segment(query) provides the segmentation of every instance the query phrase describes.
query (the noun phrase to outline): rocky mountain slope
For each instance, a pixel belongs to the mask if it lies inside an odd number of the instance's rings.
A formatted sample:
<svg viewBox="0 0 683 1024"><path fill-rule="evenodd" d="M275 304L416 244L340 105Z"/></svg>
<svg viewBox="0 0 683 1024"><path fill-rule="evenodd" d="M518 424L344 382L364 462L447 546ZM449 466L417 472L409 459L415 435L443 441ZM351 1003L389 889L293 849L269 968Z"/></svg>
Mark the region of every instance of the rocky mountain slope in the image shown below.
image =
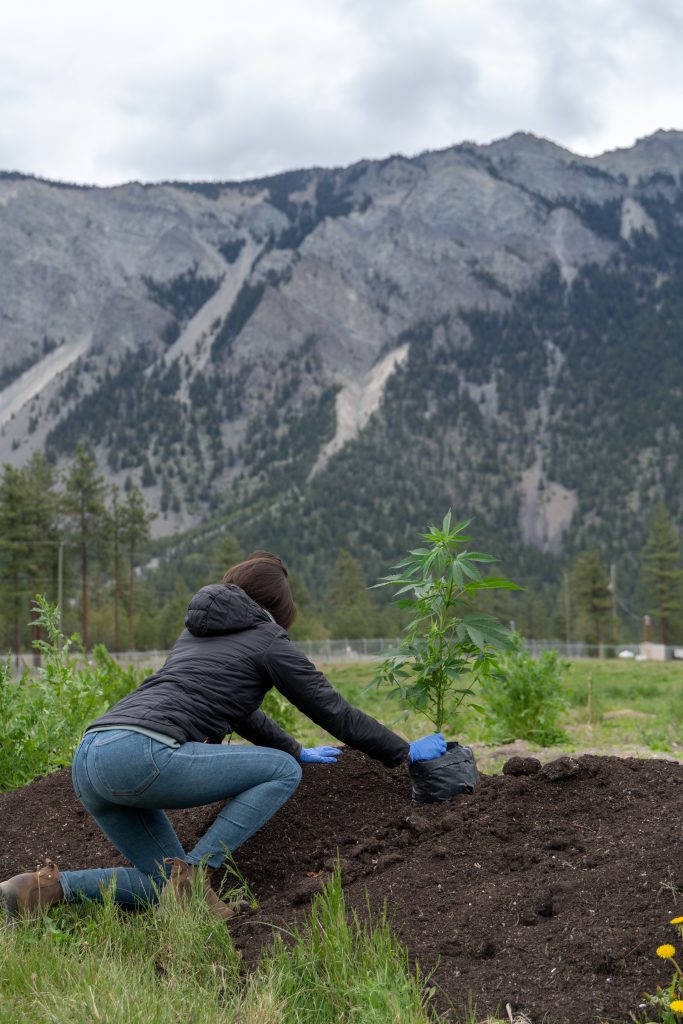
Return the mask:
<svg viewBox="0 0 683 1024"><path fill-rule="evenodd" d="M659 497L679 505L683 311L679 298L683 272L683 133L659 132L631 148L587 160L531 135L518 134L487 146L463 145L409 159L398 156L335 170L305 169L251 182L141 185L104 189L62 185L10 173L0 174L0 460L22 464L37 447L63 460L81 439L92 445L108 474L121 483L129 476L143 485L148 502L161 508L155 529L166 534L217 517L229 517L240 536L310 559L346 545L378 569L449 505L477 517L480 531L518 572L597 540L608 554L629 557L649 506Z"/></svg>

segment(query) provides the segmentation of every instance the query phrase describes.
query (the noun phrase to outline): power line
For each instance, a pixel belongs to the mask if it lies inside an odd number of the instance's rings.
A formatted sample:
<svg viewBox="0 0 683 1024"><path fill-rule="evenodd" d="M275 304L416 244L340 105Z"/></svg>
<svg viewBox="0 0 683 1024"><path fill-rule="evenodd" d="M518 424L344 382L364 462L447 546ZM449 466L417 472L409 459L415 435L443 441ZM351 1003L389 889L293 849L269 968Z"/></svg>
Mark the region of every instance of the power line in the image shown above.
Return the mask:
<svg viewBox="0 0 683 1024"><path fill-rule="evenodd" d="M642 622L643 616L635 613L625 604L618 595L616 595L616 600L620 607L630 616L637 621Z"/></svg>

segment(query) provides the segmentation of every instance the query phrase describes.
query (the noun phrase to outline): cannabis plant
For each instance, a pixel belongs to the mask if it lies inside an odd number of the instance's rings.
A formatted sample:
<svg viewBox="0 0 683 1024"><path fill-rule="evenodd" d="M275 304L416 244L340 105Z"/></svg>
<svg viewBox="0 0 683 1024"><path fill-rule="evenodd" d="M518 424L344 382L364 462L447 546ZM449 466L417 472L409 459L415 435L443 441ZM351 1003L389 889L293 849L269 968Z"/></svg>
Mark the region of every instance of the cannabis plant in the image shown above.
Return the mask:
<svg viewBox="0 0 683 1024"><path fill-rule="evenodd" d="M497 561L492 555L466 550L469 539L465 532L471 520L451 526L452 514L449 510L440 527L431 526L428 533L420 535L425 544L409 552L409 556L395 566L393 574L382 578L376 587L396 587L395 604L412 611L412 617L396 650L390 652L377 673L375 684L388 683L402 702L423 714L441 731L449 716L471 695L478 679L494 671L496 654L511 647L512 633L491 616L476 609L475 599L481 592L493 589L521 590L506 578L482 575L479 566ZM468 700L468 705L480 711L480 707Z"/></svg>

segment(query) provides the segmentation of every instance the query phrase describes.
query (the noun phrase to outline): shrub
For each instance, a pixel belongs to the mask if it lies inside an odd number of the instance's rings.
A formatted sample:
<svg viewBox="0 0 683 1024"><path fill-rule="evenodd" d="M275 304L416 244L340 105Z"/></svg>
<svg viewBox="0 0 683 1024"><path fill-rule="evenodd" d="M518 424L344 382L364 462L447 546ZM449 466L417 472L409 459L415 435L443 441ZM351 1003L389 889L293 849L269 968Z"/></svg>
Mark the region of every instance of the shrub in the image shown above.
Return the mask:
<svg viewBox="0 0 683 1024"><path fill-rule="evenodd" d="M149 672L132 668L123 668L102 645L97 645L87 660L76 636L66 637L59 632L57 608L38 595L36 601L39 611L36 621L47 637L33 644L41 652L42 664L35 675L25 672L19 681L14 678L9 659L0 665L0 721L3 727L3 737L0 746L0 792L25 785L36 777L70 764L76 747L86 727L140 683ZM290 703L276 691L270 690L263 703L263 710L289 733L295 728L296 714Z"/></svg>
<svg viewBox="0 0 683 1024"><path fill-rule="evenodd" d="M37 776L70 764L75 749L86 726L139 683L144 675L131 668L123 669L101 645L96 647L89 661L85 660L75 636L66 638L59 631L57 609L40 596L36 599L39 610L37 622L48 638L34 644L42 656L43 663L34 677L26 671L18 682L13 677L9 660L0 667L0 719L3 724L3 740L0 746L0 791L20 787Z"/></svg>
<svg viewBox="0 0 683 1024"><path fill-rule="evenodd" d="M502 743L523 739L540 744L560 743L568 737L558 725L559 718L566 705L562 682L569 663L560 659L556 651L544 651L535 659L524 650L522 637L517 634L514 638L512 651L499 658L497 670L481 680L480 699L483 707L486 735L491 742Z"/></svg>
<svg viewBox="0 0 683 1024"><path fill-rule="evenodd" d="M291 733L295 730L297 721L295 710L288 700L275 689L271 689L266 695L260 709L278 724L282 728L287 732Z"/></svg>

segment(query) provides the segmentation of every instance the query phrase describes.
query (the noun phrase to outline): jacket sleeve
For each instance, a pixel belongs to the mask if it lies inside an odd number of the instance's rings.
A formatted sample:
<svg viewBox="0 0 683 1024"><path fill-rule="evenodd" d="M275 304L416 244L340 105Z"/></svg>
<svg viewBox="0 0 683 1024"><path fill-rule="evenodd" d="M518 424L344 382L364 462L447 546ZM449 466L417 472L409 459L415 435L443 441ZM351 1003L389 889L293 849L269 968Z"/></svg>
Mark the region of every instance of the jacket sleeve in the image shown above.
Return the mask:
<svg viewBox="0 0 683 1024"><path fill-rule="evenodd" d="M284 634L279 634L274 639L264 655L263 666L269 680L286 698L309 718L342 742L365 753L391 768L406 760L409 752L408 743L368 715L351 705L334 689L326 678Z"/></svg>
<svg viewBox="0 0 683 1024"><path fill-rule="evenodd" d="M298 758L302 748L298 742L260 709L258 709L244 719L234 722L234 730L242 737L253 744L270 747L282 750Z"/></svg>

